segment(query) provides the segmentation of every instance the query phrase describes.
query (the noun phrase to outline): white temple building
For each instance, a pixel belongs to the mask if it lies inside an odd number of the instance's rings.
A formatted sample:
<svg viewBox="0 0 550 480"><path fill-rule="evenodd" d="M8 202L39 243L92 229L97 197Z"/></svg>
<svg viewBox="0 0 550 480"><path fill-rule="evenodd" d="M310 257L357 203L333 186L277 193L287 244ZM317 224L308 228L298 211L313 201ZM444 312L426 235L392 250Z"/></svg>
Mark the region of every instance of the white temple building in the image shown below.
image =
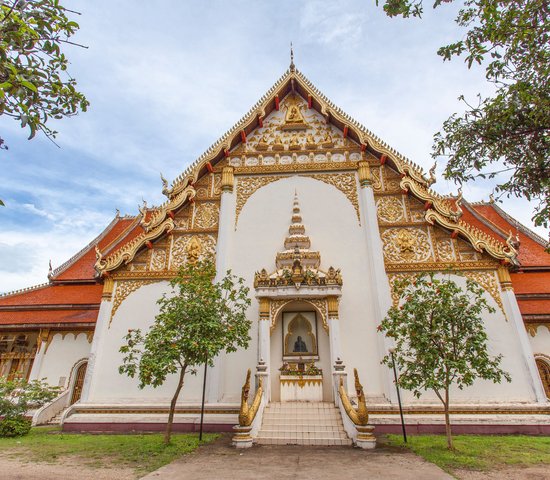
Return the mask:
<svg viewBox="0 0 550 480"><path fill-rule="evenodd" d="M352 369L357 369L365 394L371 422L380 433L400 429L393 372L380 362L392 344L376 329L397 297L391 295L394 281L421 272L455 270L451 277L464 286L466 277L484 287L487 300L496 310L484 317L491 355L503 354L501 367L511 375L511 383L476 382L472 387L452 392L453 423L464 431L548 432L548 381L550 346L549 319L539 319L533 336L528 333L529 323L520 310L514 290L524 242L492 222L460 197L443 197L429 188L435 181L433 171L428 175L334 105L293 65L240 121L169 185L164 181L165 204L152 208L143 207L138 217L120 217L73 261L50 274L53 282L78 261L96 254L94 280L87 288L99 288L101 295L95 325L72 328L82 345L51 378L63 377L68 392L77 383L76 360L85 359L87 366L81 377L77 399L69 402L69 392L60 408L65 431L162 430L176 378L157 388L138 389L138 381L118 373L123 355L118 352L129 329L147 330L158 312L157 299L170 289L169 282L182 264L214 255L219 278L228 270L244 278L251 289L252 304L248 313L252 323L250 348L219 356L207 377L205 422L209 430L230 430L238 421L243 383L248 369L263 379L262 403L252 435L261 438L262 416L285 404L298 401L337 406L340 377L353 403L356 396ZM408 425L415 431L440 431L443 420L441 403L431 391L416 399L410 392L401 391ZM176 430L196 430L199 415L203 380L201 369L196 376L187 376L177 408ZM50 350L59 343L60 360L71 349L55 336L55 327L37 327L42 337L29 376L40 378L47 364L44 347L53 331ZM543 241L522 226L521 237L529 238L544 251ZM543 270L550 270L547 253Z"/></svg>

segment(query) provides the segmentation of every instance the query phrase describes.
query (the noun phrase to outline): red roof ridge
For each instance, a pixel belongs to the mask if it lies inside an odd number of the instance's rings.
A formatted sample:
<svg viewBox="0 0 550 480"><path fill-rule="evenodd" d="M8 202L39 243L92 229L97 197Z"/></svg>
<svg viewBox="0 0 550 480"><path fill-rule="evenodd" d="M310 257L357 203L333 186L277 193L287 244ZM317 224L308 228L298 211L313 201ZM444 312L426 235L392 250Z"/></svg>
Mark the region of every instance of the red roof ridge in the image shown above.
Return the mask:
<svg viewBox="0 0 550 480"><path fill-rule="evenodd" d="M492 206L496 211L500 215L509 223L511 224L524 234L529 237L534 241L540 244L545 249L550 246L550 242L546 240L536 233L503 210L502 208L495 204L491 204L486 202L475 202L481 206Z"/></svg>
<svg viewBox="0 0 550 480"><path fill-rule="evenodd" d="M492 229L493 231L504 239L508 238L509 232L504 231L490 220L477 211L473 208L474 204L466 201L464 201L464 205L472 215L486 226ZM475 202L478 204L481 202Z"/></svg>
<svg viewBox="0 0 550 480"><path fill-rule="evenodd" d="M133 222L128 225L120 234L107 245L102 249L104 254L106 254L111 251L121 243L134 229L140 225L141 215L131 216L126 214L125 219L133 219ZM121 246L125 244L123 243Z"/></svg>
<svg viewBox="0 0 550 480"><path fill-rule="evenodd" d="M115 216L108 226L86 246L74 255L68 260L51 272L48 276L48 278L54 278L57 276L73 264L105 237L108 233L118 222L121 219L129 217L127 214L121 217L117 209Z"/></svg>
<svg viewBox="0 0 550 480"><path fill-rule="evenodd" d="M0 298L4 298L9 296L13 296L18 294L25 293L47 287L51 285L51 284L52 283L48 282L46 283L38 284L36 285L15 290L2 293L0 293Z"/></svg>

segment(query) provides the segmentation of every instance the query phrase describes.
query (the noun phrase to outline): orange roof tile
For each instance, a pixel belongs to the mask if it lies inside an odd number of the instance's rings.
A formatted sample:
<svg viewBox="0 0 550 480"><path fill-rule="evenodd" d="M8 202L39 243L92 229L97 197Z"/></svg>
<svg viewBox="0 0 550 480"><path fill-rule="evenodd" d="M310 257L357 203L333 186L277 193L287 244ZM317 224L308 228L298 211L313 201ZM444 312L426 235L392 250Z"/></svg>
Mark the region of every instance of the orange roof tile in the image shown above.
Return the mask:
<svg viewBox="0 0 550 480"><path fill-rule="evenodd" d="M28 324L36 324L91 323L95 323L97 318L98 309L68 309L66 310L52 310L18 311L0 311L0 325L10 325L17 324L21 325Z"/></svg>
<svg viewBox="0 0 550 480"><path fill-rule="evenodd" d="M535 272L513 273L511 274L511 278L515 294L539 293L550 293L550 271L546 271L544 272Z"/></svg>
<svg viewBox="0 0 550 480"><path fill-rule="evenodd" d="M496 229L506 236L510 230L514 235L518 232L520 243L519 254L518 256L521 266L529 267L538 266L550 266L550 254L545 251L545 246L540 243L545 243L543 239L535 240L538 236L525 227L508 215L498 207L493 204L471 204L472 208Z"/></svg>
<svg viewBox="0 0 550 480"><path fill-rule="evenodd" d="M101 284L67 285L61 285L51 284L4 296L0 297L0 308L7 306L35 306L58 305L99 304L101 300L101 296L103 287Z"/></svg>
<svg viewBox="0 0 550 480"><path fill-rule="evenodd" d="M522 315L546 315L550 314L550 299L530 300L526 300L518 299L518 304Z"/></svg>
<svg viewBox="0 0 550 480"><path fill-rule="evenodd" d="M94 266L96 260L95 245L97 244L101 250L111 247L118 243L125 241L125 236L132 231L132 226L135 222L135 217L117 217L102 233L87 246L66 263L53 272L52 281L73 281L94 279L96 274Z"/></svg>

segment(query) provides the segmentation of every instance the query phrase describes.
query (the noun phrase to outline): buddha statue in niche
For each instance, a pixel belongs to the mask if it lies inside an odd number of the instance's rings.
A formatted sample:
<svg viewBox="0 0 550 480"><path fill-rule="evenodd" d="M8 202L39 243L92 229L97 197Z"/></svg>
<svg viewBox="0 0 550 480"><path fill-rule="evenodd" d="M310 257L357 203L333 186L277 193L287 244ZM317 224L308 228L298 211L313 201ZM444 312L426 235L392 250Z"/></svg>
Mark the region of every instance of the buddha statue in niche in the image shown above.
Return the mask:
<svg viewBox="0 0 550 480"><path fill-rule="evenodd" d="M323 148L330 148L334 146L334 142L330 133L331 132L327 130L321 144Z"/></svg>
<svg viewBox="0 0 550 480"><path fill-rule="evenodd" d="M316 148L316 142L314 137L312 133L309 133L306 138L306 148L308 149L312 149Z"/></svg>
<svg viewBox="0 0 550 480"><path fill-rule="evenodd" d="M265 134L264 133L256 145L256 149L262 151L263 151L267 150L269 145L268 142L269 141L267 135Z"/></svg>
<svg viewBox="0 0 550 480"><path fill-rule="evenodd" d="M298 135L295 133L291 135L289 146L289 150L297 150L301 149L301 146L298 139Z"/></svg>
<svg viewBox="0 0 550 480"><path fill-rule="evenodd" d="M284 150L284 145L282 142L280 135L276 135L272 146L272 150L274 150L279 151Z"/></svg>

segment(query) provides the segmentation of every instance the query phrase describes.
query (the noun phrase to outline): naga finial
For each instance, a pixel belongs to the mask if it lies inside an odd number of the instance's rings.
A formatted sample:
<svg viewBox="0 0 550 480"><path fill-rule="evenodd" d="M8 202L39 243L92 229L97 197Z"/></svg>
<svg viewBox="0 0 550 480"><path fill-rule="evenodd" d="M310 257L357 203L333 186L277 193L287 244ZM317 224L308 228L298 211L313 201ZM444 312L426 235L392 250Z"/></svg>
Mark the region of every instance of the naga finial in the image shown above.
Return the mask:
<svg viewBox="0 0 550 480"><path fill-rule="evenodd" d="M427 182L427 186L429 187L434 184L435 184L437 179L436 178L435 174L437 165L437 161L435 161L433 166L430 168L429 173L430 176Z"/></svg>
<svg viewBox="0 0 550 480"><path fill-rule="evenodd" d="M167 197L169 197L171 192L171 189L169 188L169 184L167 179L164 177L162 173L160 173L160 176L163 187L162 189L162 193Z"/></svg>
<svg viewBox="0 0 550 480"><path fill-rule="evenodd" d="M506 240L506 243L509 249L516 254L518 253L519 245L519 235L517 232L515 238L514 237L511 230L509 230L509 234Z"/></svg>
<svg viewBox="0 0 550 480"><path fill-rule="evenodd" d="M53 275L53 273L52 262L50 258L49 263L49 268L47 278L50 279Z"/></svg>
<svg viewBox="0 0 550 480"><path fill-rule="evenodd" d="M115 208L116 212L115 218L119 218L120 216L120 211L117 207L116 210Z"/></svg>
<svg viewBox="0 0 550 480"><path fill-rule="evenodd" d="M101 262L103 258L103 256L98 246L98 244L96 244L95 247L96 258L97 262Z"/></svg>
<svg viewBox="0 0 550 480"><path fill-rule="evenodd" d="M489 196L489 202L490 204L494 204L495 202L494 194L492 192Z"/></svg>
<svg viewBox="0 0 550 480"><path fill-rule="evenodd" d="M141 206L138 206L138 209L143 218L147 217L146 216L147 210L147 204L146 200L142 199L143 203Z"/></svg>

